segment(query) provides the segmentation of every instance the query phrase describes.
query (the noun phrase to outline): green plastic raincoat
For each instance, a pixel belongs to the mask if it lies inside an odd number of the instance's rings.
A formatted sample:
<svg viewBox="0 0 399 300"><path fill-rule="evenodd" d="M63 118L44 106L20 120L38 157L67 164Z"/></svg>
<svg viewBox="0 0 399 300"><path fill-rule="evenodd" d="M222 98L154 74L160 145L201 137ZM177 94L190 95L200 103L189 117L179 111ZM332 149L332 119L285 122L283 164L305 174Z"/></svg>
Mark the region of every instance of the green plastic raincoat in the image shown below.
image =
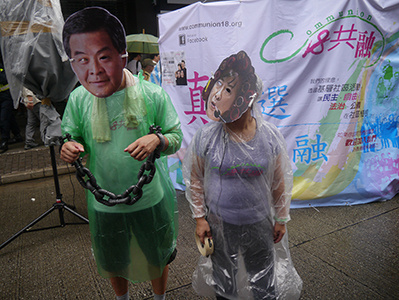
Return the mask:
<svg viewBox="0 0 399 300"><path fill-rule="evenodd" d="M137 182L138 172L142 163L132 158L124 149L138 138L148 134L150 125L161 126L163 135L169 140L169 146L156 161L156 173L151 183L143 186L143 197L133 205L119 204L110 207L97 202L92 194L86 190L92 245L99 273L105 278L122 277L133 282L146 281L160 277L164 268L176 246L178 222L175 191L168 173L166 156L175 152L180 148L182 137L179 119L167 93L161 88L133 75L125 69L126 88L105 99L106 107L104 120L108 117L111 141L99 142L93 139L93 103L98 100L82 86L76 89L71 94L62 121L63 134L70 133L73 139L82 144L88 157L86 165L94 175L100 187L118 195Z"/></svg>

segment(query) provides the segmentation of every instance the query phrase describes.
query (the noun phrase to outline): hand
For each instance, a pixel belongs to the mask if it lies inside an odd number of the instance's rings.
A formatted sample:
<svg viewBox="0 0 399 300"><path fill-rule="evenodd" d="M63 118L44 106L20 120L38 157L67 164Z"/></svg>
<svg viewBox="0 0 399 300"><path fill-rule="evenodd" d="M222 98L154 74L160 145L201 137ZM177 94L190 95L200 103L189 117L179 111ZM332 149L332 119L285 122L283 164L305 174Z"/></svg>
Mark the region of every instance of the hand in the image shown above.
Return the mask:
<svg viewBox="0 0 399 300"><path fill-rule="evenodd" d="M28 108L26 109L32 110L34 106L33 103L34 102L28 102L26 106Z"/></svg>
<svg viewBox="0 0 399 300"><path fill-rule="evenodd" d="M204 217L200 218L196 218L197 225L196 226L196 233L200 238L201 243L204 244L204 241L205 237L212 238L211 231L209 224L205 219Z"/></svg>
<svg viewBox="0 0 399 300"><path fill-rule="evenodd" d="M60 156L60 158L64 161L68 163L72 163L76 161L79 157L81 152L85 151L83 146L79 143L70 141L65 143L64 143L61 149Z"/></svg>
<svg viewBox="0 0 399 300"><path fill-rule="evenodd" d="M284 224L280 224L276 222L274 226L274 243L276 243L280 242L286 232L286 225Z"/></svg>
<svg viewBox="0 0 399 300"><path fill-rule="evenodd" d="M124 152L129 152L130 156L139 161L142 161L148 157L156 148L160 143L160 139L154 134L150 134L142 137L138 139L134 142L124 149Z"/></svg>

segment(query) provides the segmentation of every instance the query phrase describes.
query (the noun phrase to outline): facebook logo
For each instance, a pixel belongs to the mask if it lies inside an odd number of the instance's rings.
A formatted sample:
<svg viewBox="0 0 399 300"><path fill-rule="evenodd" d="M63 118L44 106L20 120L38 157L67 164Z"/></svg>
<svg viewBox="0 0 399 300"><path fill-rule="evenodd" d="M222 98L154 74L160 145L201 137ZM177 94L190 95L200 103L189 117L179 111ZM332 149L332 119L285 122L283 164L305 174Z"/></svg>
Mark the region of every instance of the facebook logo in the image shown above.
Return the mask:
<svg viewBox="0 0 399 300"><path fill-rule="evenodd" d="M179 34L179 45L186 45L186 36L185 34L181 34L180 36Z"/></svg>

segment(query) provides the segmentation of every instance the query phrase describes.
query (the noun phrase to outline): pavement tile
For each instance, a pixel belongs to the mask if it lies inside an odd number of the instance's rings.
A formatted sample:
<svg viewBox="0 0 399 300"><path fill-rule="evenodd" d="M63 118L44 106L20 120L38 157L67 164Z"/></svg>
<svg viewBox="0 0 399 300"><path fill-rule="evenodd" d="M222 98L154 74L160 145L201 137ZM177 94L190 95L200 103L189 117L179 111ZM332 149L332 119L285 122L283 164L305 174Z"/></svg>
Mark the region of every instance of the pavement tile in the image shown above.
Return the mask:
<svg viewBox="0 0 399 300"><path fill-rule="evenodd" d="M297 258L296 251L305 251L321 262L319 268L320 274L326 273L324 276L338 277L328 273L335 271L341 273L340 279L346 278L352 282L349 286L351 291L334 291L334 295L339 299L399 299L399 279L398 275L399 263L397 247L399 243L399 238L397 234L397 230L399 223L398 217L399 208L382 214L377 218L371 218L347 227L343 229L341 228L329 234L302 244L292 249L292 256ZM302 263L295 259L293 260L299 262L296 265L299 274L301 269ZM368 292L364 294L359 294L358 289ZM377 230L377 228L384 228L384 230ZM358 298L361 296L365 298Z"/></svg>
<svg viewBox="0 0 399 300"><path fill-rule="evenodd" d="M291 255L296 269L303 281L303 287L300 299L302 300L315 299L325 300L348 299L357 299L361 300L365 299L370 300L382 300L384 299L372 290L361 283L348 276L327 263L318 257L317 253L310 252L300 247L291 248Z"/></svg>

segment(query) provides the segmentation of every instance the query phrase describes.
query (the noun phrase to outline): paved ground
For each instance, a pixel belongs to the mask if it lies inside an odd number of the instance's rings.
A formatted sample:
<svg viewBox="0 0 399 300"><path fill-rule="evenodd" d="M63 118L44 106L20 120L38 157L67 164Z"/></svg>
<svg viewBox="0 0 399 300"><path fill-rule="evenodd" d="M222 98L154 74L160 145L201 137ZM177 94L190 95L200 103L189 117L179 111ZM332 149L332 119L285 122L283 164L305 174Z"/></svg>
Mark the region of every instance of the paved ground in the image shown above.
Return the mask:
<svg viewBox="0 0 399 300"><path fill-rule="evenodd" d="M46 177L50 177L53 175L49 147L45 147L40 137L39 129L37 129L34 138L39 147L28 150L24 150L24 142L9 145L9 150L2 154L0 154L0 185L33 179ZM58 153L58 147L54 147L56 154L57 152L56 158L58 174L62 175L74 171L71 167L60 160ZM25 138L26 117L22 106L19 111L16 115L17 122L21 131L21 135ZM62 113L62 108L58 111Z"/></svg>
<svg viewBox="0 0 399 300"><path fill-rule="evenodd" d="M301 299L368 299L372 300L399 299L399 260L398 256L399 238L399 195L389 201L354 206L296 209L291 211L292 220L288 226L291 255L295 266L304 283ZM112 289L108 281L99 276L91 253L88 224L70 224L63 227L57 227L60 223L59 209L55 209L25 233L18 236L0 251L0 299L114 299ZM23 151L23 143L11 145L9 152L0 155L1 180L0 191L0 244L6 241L35 219L52 208L56 200L56 191L52 172L49 148L43 146L27 151ZM171 267L167 293L167 299L210 299L197 296L191 286L191 277L199 256L193 239L194 224L183 192L177 190L180 224L177 258ZM59 161L57 149L57 159L60 189L65 202L76 207L76 212L87 217L83 190L69 170L67 165ZM149 283L130 285L130 295L132 299L151 299L152 292ZM64 211L65 221L71 223L81 222L74 214Z"/></svg>

